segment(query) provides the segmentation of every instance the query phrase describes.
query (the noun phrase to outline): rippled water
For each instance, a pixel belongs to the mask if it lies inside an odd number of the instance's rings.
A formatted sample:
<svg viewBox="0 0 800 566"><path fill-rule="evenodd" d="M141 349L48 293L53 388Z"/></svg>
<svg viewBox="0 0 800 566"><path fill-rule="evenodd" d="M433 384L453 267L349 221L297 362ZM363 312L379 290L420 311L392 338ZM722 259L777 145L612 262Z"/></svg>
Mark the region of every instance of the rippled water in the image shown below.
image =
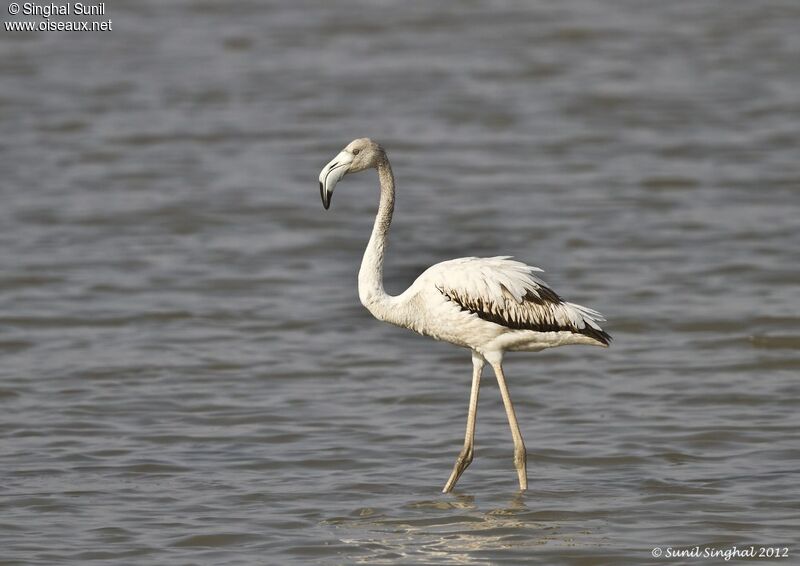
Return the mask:
<svg viewBox="0 0 800 566"><path fill-rule="evenodd" d="M105 33L0 33L0 372L0 564L502 563L647 564L653 547L779 545L799 559L800 485L800 319L798 315L800 90L800 8L795 0L676 2L257 2L233 3L134 1L106 5L115 30ZM356 273L377 202L374 173L344 179L327 214L320 205L316 180L319 169L351 138L367 135L382 141L393 160L399 194L386 275L389 291L399 292L432 262L465 255L511 254L547 270L547 279L563 296L605 312L615 341L609 350L577 347L508 357L507 373L529 452L530 491L518 494L509 435L496 385L488 374L479 408L475 461L451 496L439 493L461 444L470 382L469 353L377 322L357 303Z"/></svg>

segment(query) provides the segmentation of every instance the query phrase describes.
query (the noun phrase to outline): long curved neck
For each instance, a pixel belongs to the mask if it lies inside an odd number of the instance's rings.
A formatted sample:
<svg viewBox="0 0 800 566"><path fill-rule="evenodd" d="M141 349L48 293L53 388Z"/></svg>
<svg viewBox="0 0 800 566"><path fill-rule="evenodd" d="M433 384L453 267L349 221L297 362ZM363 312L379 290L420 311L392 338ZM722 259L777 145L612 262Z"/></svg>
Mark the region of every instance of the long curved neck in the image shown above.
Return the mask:
<svg viewBox="0 0 800 566"><path fill-rule="evenodd" d="M382 312L391 298L384 290L383 281L383 265L388 233L394 208L395 194L395 187L393 173L388 160L385 156L377 167L380 184L380 201L372 232L363 257L358 278L359 297L363 305L369 309L376 317L381 318Z"/></svg>

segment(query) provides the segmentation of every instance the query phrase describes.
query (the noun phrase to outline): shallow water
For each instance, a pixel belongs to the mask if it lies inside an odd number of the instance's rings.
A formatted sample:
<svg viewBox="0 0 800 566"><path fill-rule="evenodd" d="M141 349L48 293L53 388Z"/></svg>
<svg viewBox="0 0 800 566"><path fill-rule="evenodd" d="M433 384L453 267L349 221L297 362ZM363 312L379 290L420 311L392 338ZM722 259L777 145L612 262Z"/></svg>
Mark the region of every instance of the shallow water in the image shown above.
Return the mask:
<svg viewBox="0 0 800 566"><path fill-rule="evenodd" d="M103 33L0 33L0 310L1 564L356 564L643 564L654 547L787 546L786 565L799 559L800 485L800 320L798 316L800 85L800 6L791 0L758 2L488 2L484 3L252 2L234 8L211 2L115 2L106 7L115 31ZM378 323L358 304L355 277L377 203L374 173L344 179L327 214L320 205L316 177L320 168L350 139L366 134L388 147L398 181L398 201L386 274L388 290L399 293L430 263L459 256L509 254L546 269L545 279L567 298L603 311L615 341L609 350L576 347L507 357L507 374L529 453L529 492L517 493L510 437L494 379L483 379L474 462L451 496L439 493L462 442L471 371L468 352Z"/></svg>

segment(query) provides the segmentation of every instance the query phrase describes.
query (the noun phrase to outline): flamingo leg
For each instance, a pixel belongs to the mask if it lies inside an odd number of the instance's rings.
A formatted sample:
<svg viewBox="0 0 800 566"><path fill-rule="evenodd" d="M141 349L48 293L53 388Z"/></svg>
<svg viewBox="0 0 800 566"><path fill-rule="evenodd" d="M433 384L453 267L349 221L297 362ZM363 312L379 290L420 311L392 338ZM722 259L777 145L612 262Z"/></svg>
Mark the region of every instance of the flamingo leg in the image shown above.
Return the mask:
<svg viewBox="0 0 800 566"><path fill-rule="evenodd" d="M473 453L474 435L481 374L484 366L484 358L479 354L473 351L472 353L473 371L472 382L464 445L456 461L450 476L443 489L443 493L448 493L452 490L461 475L471 463L473 459Z"/></svg>
<svg viewBox="0 0 800 566"><path fill-rule="evenodd" d="M527 490L527 476L526 467L527 455L526 451L506 382L501 362L497 360L490 360L496 376L509 423L514 444L514 463L517 470L520 488L521 492Z"/></svg>

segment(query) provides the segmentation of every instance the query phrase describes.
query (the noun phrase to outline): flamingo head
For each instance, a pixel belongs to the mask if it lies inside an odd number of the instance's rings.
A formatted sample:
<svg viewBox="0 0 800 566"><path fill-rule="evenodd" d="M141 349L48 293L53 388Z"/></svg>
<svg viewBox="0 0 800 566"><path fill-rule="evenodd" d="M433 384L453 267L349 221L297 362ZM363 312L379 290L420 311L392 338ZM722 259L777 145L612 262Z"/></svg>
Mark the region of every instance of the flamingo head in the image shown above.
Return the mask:
<svg viewBox="0 0 800 566"><path fill-rule="evenodd" d="M379 164L385 157L385 152L380 145L368 138L360 138L352 141L322 169L319 176L320 192L323 205L326 210L330 207L330 203L335 186L346 174L359 172L372 168L377 168Z"/></svg>

